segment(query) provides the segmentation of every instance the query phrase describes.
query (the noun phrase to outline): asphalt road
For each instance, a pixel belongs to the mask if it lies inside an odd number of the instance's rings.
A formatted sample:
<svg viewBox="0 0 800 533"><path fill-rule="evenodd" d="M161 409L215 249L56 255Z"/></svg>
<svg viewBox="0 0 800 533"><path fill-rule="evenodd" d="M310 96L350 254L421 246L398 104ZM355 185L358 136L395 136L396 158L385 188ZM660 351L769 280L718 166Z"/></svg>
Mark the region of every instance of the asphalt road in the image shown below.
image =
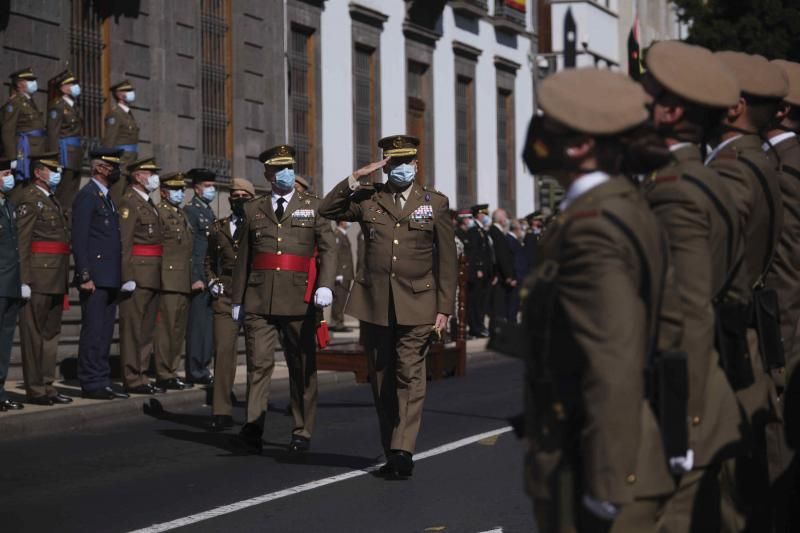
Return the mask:
<svg viewBox="0 0 800 533"><path fill-rule="evenodd" d="M383 462L369 386L363 385L336 385L321 389L319 413L311 451L303 460L292 460L285 451L291 429L291 418L282 413L288 401L285 384L275 390L264 437L267 444L261 456L244 455L232 440L238 428L228 433L209 433L205 428L211 411L204 405L176 412L149 413L100 431L83 431L43 438L0 443L0 530L7 532L129 531L156 526L148 531L164 531L309 532L526 532L535 530L528 500L522 492L522 444L507 429L507 418L517 413L521 404L521 366L519 362L494 357L472 360L467 376L430 383L418 446L419 459L413 477L405 481L386 481L375 476L369 468ZM244 415L240 405L233 416L240 421Z"/></svg>

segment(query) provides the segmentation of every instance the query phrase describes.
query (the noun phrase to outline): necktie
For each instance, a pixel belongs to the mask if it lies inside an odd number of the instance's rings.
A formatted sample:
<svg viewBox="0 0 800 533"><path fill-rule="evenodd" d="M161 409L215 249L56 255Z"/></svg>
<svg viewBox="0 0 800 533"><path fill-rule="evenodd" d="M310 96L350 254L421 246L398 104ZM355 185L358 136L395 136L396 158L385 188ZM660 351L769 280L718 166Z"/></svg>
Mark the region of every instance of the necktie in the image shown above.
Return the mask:
<svg viewBox="0 0 800 533"><path fill-rule="evenodd" d="M275 213L279 221L282 219L285 211L284 207L285 199L281 197L277 199L278 206L275 212Z"/></svg>
<svg viewBox="0 0 800 533"><path fill-rule="evenodd" d="M116 213L116 209L114 204L111 198L107 195L103 195L103 198L107 205L113 213Z"/></svg>
<svg viewBox="0 0 800 533"><path fill-rule="evenodd" d="M402 202L402 194L400 193L396 193L395 196L395 206L397 207L398 211L401 211L403 207Z"/></svg>
<svg viewBox="0 0 800 533"><path fill-rule="evenodd" d="M51 200L56 206L59 212L61 212L62 211L60 203L59 203L54 194L55 193L50 193L48 196Z"/></svg>
<svg viewBox="0 0 800 533"><path fill-rule="evenodd" d="M240 223L242 222L238 219L233 221L235 228L232 237L234 241L238 243L241 238L241 230L243 226L244 225Z"/></svg>

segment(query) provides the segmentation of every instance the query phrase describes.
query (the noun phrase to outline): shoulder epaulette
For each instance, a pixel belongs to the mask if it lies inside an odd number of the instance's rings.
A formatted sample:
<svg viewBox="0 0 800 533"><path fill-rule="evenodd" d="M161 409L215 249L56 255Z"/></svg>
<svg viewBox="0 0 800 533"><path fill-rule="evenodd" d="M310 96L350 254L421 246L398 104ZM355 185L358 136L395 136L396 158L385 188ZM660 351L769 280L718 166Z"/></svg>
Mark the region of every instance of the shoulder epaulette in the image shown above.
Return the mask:
<svg viewBox="0 0 800 533"><path fill-rule="evenodd" d="M423 186L423 189L424 191L434 193L444 197L446 197L447 196L443 193L426 185L427 186Z"/></svg>
<svg viewBox="0 0 800 533"><path fill-rule="evenodd" d="M573 213L566 217L564 217L568 220L577 220L589 218L593 218L598 217L602 212L598 209L587 209L589 210L584 210Z"/></svg>
<svg viewBox="0 0 800 533"><path fill-rule="evenodd" d="M664 176L655 176L653 180L657 183L678 181L681 177L677 175L666 175Z"/></svg>

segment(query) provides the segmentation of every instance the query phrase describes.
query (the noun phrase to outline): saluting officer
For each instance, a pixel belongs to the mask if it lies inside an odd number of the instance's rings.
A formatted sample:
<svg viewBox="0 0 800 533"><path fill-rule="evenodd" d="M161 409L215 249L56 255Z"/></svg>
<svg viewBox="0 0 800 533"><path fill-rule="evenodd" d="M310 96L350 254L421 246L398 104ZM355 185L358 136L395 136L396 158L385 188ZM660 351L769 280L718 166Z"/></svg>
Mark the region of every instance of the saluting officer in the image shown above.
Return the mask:
<svg viewBox="0 0 800 533"><path fill-rule="evenodd" d="M362 337L368 358L370 378L380 426L381 440L387 460L380 472L387 477L402 478L410 476L414 467L413 455L421 422L426 385L426 358L433 336L441 338L454 307L457 272L457 264L454 231L449 215L449 204L446 195L415 183L419 139L405 134L383 138L378 142L385 159L357 170L328 193L320 208L321 215L332 219L359 222L365 232L365 268L358 274L345 311L361 321ZM361 180L379 169L388 175L388 183L361 184Z"/></svg>
<svg viewBox="0 0 800 533"><path fill-rule="evenodd" d="M72 399L59 393L52 385L55 379L57 350L65 295L68 290L68 280L70 244L69 229L63 209L53 194L61 179L61 168L57 159L58 153L54 152L31 156L32 183L20 194L16 212L19 241L22 297L29 301L23 307L20 322L20 334L26 391L30 402L41 405L48 405L70 403Z"/></svg>
<svg viewBox="0 0 800 533"><path fill-rule="evenodd" d="M352 249L350 241L347 234L352 223L345 221L341 221L337 223L335 231L335 237L337 248L337 269L335 281L334 298L331 310L330 330L334 332L350 332L350 328L345 326L344 321L344 309L350 292L350 288L354 278L354 270Z"/></svg>
<svg viewBox="0 0 800 533"><path fill-rule="evenodd" d="M155 358L156 386L169 390L181 390L194 387L191 383L186 383L178 377L177 372L183 353L191 290L191 273L193 265L192 249L193 245L192 230L181 207L183 202L186 176L180 172L164 175L161 181L160 193L161 200L157 207L161 225L163 252L161 270L161 283L159 299L159 321L156 327Z"/></svg>
<svg viewBox="0 0 800 533"><path fill-rule="evenodd" d="M493 257L491 241L488 232L491 223L488 204L472 205L471 212L474 223L467 231L467 240L465 246L465 253L468 268L467 289L468 294L467 305L467 318L469 329L469 335L475 337L487 337L488 333L485 324L493 271Z"/></svg>
<svg viewBox="0 0 800 533"><path fill-rule="evenodd" d="M31 179L30 158L31 154L41 153L45 147L45 124L44 119L33 98L39 88L37 78L30 68L25 68L11 74L12 95L3 107L0 129L5 157L17 160L16 176L18 181L23 181L25 185ZM22 192L22 187L17 187L12 193L12 199L16 200L16 196Z"/></svg>
<svg viewBox="0 0 800 533"><path fill-rule="evenodd" d="M723 311L715 318L714 305L730 305L736 298L733 289L743 256L741 226L730 194L721 176L702 163L701 146L709 131L715 128L728 108L739 101L739 84L726 66L707 49L675 41L663 41L651 46L646 58L648 72L643 79L643 86L653 100L651 106L653 122L673 154L672 161L644 182L645 196L668 235L681 311L685 319L681 347L688 355L688 403L690 459L683 463L679 485L664 510L661 526L664 531L716 531L720 529L719 471L723 460L744 453L742 428L744 424L732 385L742 379L733 371L746 363L745 352L730 353L724 346L720 353L714 348L715 320L727 321L727 314ZM729 382L719 362L733 374Z"/></svg>
<svg viewBox="0 0 800 533"><path fill-rule="evenodd" d="M721 139L707 159L707 163L721 175L729 189L744 233L745 253L743 268L747 274L742 294L752 306L752 316L764 318L763 311L776 318L779 309L765 309L764 287L779 240L783 222L783 207L777 170L763 150L760 134L769 126L782 100L788 92L788 82L780 68L768 62L764 57L736 52L716 52L716 56L730 69L739 83L741 95L737 104L729 108L723 120ZM741 530L746 524L753 530L769 530L773 515L769 511L777 500L770 490L770 485L779 479L791 457L785 448L780 401L778 397L783 388L783 356L778 324L772 334L756 325L761 319L754 319L747 333L749 348L749 360L752 366L752 384L737 391L739 399L750 420L754 446L749 455L723 465L722 491L723 505L722 517L724 530Z"/></svg>
<svg viewBox="0 0 800 533"><path fill-rule="evenodd" d="M105 147L124 151L121 160L121 167L123 171L123 178L128 178L128 167L135 162L138 156L139 127L131 111L130 106L135 100L135 94L134 87L127 79L110 87L113 103L111 108L105 119L105 128L101 143ZM119 204L125 188L127 180L123 179L112 187L112 199Z"/></svg>
<svg viewBox="0 0 800 533"><path fill-rule="evenodd" d="M127 392L145 394L164 392L163 388L151 383L146 375L152 353L156 318L159 308L163 246L162 230L158 210L149 195L160 187L160 180L157 173L160 169L153 158L147 158L128 165L129 185L120 203L122 254L122 297L119 323L120 349L124 384Z"/></svg>
<svg viewBox="0 0 800 533"><path fill-rule="evenodd" d="M112 341L121 281L121 236L118 210L110 196L109 188L121 178L120 163L121 151L111 149L99 148L90 152L92 175L90 181L76 195L72 208L72 250L75 267L75 282L80 292L81 314L81 325L78 356L78 375L83 397L92 399L105 400L129 397L126 393L121 392L112 387L109 354Z"/></svg>
<svg viewBox="0 0 800 533"><path fill-rule="evenodd" d="M213 333L213 310L211 304L211 298L207 289L207 280L204 269L204 262L208 246L207 231L216 218L211 206L217 195L216 182L216 175L213 171L203 168L196 168L189 171L188 176L192 181L194 195L190 203L184 207L184 213L192 228L194 237L191 276L191 286L192 294L186 340L186 381L203 385L212 385L214 380L208 369L212 359L214 346Z"/></svg>
<svg viewBox="0 0 800 533"><path fill-rule="evenodd" d="M23 409L23 404L8 398L5 389L5 383L8 373L15 329L19 310L21 304L19 250L16 222L14 216L14 207L7 196L15 186L15 178L11 170L12 160L3 157L0 161L0 412Z"/></svg>
<svg viewBox="0 0 800 533"><path fill-rule="evenodd" d="M208 281L208 289L213 299L215 356L212 417L211 428L215 430L223 430L233 426L231 397L237 365L237 347L241 321L233 320L231 314L231 296L233 285L233 273L244 228L245 212L245 203L255 197L255 188L249 180L233 177L229 197L231 215L218 220L211 224L208 231L208 248L205 258L205 276Z"/></svg>
<svg viewBox="0 0 800 533"><path fill-rule="evenodd" d="M48 107L47 122L47 137L48 151L58 151L63 174L62 181L57 190L56 197L69 215L75 195L80 187L81 171L83 160L83 149L81 145L81 137L83 129L83 122L76 107L76 100L81 92L78 80L72 72L66 70L58 75L51 81L58 92L57 96L51 100Z"/></svg>
<svg viewBox="0 0 800 533"><path fill-rule="evenodd" d="M274 367L274 349L280 338L290 376L291 409L295 421L289 448L293 452L303 452L309 449L317 408L316 337L316 307L323 308L331 305L335 271L335 245L330 223L318 213L320 198L295 190L294 163L295 148L287 145L278 145L263 152L259 158L265 166L265 178L272 188L269 193L245 204L245 218L240 245L233 275L232 316L234 320L244 319L248 365L248 389L247 422L240 433L244 443L253 451L260 452L271 377ZM317 277L317 256L320 264Z"/></svg>
<svg viewBox="0 0 800 533"><path fill-rule="evenodd" d="M541 241L541 258L524 289L524 327L531 341L528 374L528 407L525 427L530 447L527 464L528 487L540 531L655 531L660 499L674 487L662 440L645 377L652 374L657 349L675 348L681 320L676 316L669 332L665 330L660 344L660 301L670 293L665 239L656 218L632 182L619 171L626 143L624 137L647 120L646 97L640 86L622 74L596 69L569 69L550 76L540 85L538 101L543 114L531 120L524 155L530 173L553 175L567 190L560 213Z"/></svg>

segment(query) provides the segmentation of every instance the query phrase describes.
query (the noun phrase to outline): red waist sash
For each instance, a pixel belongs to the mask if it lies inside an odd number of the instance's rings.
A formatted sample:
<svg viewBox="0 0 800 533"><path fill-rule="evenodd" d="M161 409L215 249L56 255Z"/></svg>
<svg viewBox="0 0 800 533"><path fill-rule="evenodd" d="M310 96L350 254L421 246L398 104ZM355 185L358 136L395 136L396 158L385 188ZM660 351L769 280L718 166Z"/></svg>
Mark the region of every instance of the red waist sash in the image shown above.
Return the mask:
<svg viewBox="0 0 800 533"><path fill-rule="evenodd" d="M132 248L132 253L134 256L155 257L159 257L163 256L163 245L154 245L134 244Z"/></svg>
<svg viewBox="0 0 800 533"><path fill-rule="evenodd" d="M282 270L287 271L308 273L307 286L304 301L310 304L314 290L317 276L316 259L316 251L314 256L309 257L286 254L262 253L256 254L252 262L252 268L255 270L274 270L278 271Z"/></svg>
<svg viewBox="0 0 800 533"><path fill-rule="evenodd" d="M52 241L33 241L31 244L31 252L38 254L61 255L70 255L70 247L68 243Z"/></svg>

